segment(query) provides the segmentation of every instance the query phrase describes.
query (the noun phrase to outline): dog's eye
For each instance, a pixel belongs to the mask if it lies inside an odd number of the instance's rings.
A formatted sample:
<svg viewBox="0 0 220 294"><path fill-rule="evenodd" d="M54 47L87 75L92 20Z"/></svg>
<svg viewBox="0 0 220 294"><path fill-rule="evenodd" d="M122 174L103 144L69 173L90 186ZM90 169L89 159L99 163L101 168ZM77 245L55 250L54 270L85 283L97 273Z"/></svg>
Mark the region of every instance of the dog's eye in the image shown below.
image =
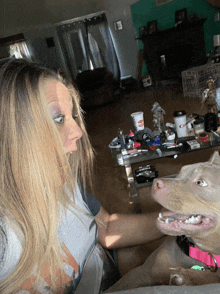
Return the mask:
<svg viewBox="0 0 220 294"><path fill-rule="evenodd" d="M196 183L198 186L205 187L209 185L206 183L207 182L201 179L200 179L196 181Z"/></svg>

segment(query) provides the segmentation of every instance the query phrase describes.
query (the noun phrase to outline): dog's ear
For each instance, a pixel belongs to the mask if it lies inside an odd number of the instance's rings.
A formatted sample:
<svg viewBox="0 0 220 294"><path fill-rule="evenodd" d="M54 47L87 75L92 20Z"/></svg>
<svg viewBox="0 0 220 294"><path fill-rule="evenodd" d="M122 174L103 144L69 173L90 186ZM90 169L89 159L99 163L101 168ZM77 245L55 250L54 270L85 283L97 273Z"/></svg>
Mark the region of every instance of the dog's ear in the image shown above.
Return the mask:
<svg viewBox="0 0 220 294"><path fill-rule="evenodd" d="M208 162L209 162L215 165L219 165L220 167L220 159L219 152L217 151L215 151L211 157Z"/></svg>

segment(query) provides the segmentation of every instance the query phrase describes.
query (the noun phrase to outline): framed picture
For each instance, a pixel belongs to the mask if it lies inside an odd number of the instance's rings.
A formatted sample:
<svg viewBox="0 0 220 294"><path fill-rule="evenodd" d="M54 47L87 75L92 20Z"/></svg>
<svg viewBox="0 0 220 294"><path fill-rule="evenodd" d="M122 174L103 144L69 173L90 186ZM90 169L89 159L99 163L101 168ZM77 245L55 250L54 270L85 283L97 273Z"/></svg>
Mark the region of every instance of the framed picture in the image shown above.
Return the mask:
<svg viewBox="0 0 220 294"><path fill-rule="evenodd" d="M178 23L180 23L187 20L187 9L185 8L180 10L179 10L175 12L175 21L176 25Z"/></svg>
<svg viewBox="0 0 220 294"><path fill-rule="evenodd" d="M124 29L123 28L122 21L118 21L114 22L114 27L115 31L120 30Z"/></svg>
<svg viewBox="0 0 220 294"><path fill-rule="evenodd" d="M156 5L157 7L172 1L174 0L156 0Z"/></svg>
<svg viewBox="0 0 220 294"><path fill-rule="evenodd" d="M143 27L139 28L139 39L143 39L142 38L147 36L147 28L146 27Z"/></svg>
<svg viewBox="0 0 220 294"><path fill-rule="evenodd" d="M148 35L150 35L156 33L158 30L157 26L157 22L155 19L154 21L148 22L147 25L147 31Z"/></svg>

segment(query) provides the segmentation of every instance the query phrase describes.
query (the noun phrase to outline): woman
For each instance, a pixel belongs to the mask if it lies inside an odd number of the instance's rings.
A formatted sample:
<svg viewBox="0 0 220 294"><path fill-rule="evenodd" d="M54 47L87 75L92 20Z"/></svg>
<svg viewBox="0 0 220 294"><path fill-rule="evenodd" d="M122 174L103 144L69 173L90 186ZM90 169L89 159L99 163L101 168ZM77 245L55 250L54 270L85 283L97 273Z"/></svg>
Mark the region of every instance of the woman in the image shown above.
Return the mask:
<svg viewBox="0 0 220 294"><path fill-rule="evenodd" d="M0 293L74 293L100 293L101 289L106 288L106 281L103 269L106 265L106 256L103 251L102 247L110 249L141 244L154 240L162 236L155 226L156 214L142 215L122 215L116 214L110 215L90 193L85 196L85 190L80 188L91 178L91 173L93 153L83 121L82 112L79 105L79 95L71 83L66 81L58 74L37 64L22 60L12 60L2 66L0 73L0 166L1 170L0 181Z"/></svg>

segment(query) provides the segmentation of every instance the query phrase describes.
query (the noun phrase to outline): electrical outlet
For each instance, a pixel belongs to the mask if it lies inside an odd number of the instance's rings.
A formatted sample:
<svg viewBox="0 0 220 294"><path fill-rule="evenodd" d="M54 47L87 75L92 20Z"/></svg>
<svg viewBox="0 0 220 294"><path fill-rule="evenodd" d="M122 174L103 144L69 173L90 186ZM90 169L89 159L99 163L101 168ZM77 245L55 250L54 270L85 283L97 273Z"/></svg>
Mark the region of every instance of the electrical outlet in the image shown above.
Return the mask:
<svg viewBox="0 0 220 294"><path fill-rule="evenodd" d="M216 23L218 21L220 21L220 13L216 13L215 15L215 19Z"/></svg>

